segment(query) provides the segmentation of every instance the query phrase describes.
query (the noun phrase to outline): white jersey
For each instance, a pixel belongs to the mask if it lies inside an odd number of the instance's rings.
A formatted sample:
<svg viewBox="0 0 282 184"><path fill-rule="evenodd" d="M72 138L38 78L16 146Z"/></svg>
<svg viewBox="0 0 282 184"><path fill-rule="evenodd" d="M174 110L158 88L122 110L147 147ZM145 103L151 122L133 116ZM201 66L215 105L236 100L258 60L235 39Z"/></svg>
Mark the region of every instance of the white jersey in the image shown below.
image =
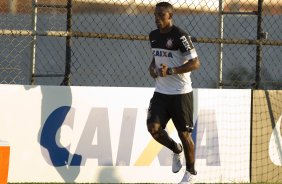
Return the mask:
<svg viewBox="0 0 282 184"><path fill-rule="evenodd" d="M165 64L171 68L180 66L192 59L196 58L197 54L189 35L179 28L174 25L172 29L169 33L160 33L159 29L152 31L149 36L153 55L155 60L156 68L161 68L161 64ZM164 94L181 94L188 93L192 91L192 82L190 76L191 72L186 72L188 73L168 75L165 77L156 77L155 91Z"/></svg>

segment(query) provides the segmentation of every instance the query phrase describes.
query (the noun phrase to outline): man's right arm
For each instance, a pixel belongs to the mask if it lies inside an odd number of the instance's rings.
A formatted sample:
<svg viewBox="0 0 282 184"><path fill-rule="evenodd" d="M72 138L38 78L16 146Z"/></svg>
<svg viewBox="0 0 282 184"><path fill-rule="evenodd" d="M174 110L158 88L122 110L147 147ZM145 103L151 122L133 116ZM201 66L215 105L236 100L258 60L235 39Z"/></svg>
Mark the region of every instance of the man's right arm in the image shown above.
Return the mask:
<svg viewBox="0 0 282 184"><path fill-rule="evenodd" d="M151 76L151 77L156 78L158 77L156 68L155 63L155 59L153 58L150 64L148 69Z"/></svg>

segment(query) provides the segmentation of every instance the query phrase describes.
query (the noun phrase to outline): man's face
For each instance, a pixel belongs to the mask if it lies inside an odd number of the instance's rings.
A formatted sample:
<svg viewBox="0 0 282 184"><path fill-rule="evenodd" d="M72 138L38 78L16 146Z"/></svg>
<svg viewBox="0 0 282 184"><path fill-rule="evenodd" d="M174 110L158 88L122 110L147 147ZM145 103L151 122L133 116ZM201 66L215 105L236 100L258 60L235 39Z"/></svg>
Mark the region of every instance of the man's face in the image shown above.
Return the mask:
<svg viewBox="0 0 282 184"><path fill-rule="evenodd" d="M171 23L172 13L168 10L163 7L156 7L154 13L156 26L160 29L164 29L170 27Z"/></svg>

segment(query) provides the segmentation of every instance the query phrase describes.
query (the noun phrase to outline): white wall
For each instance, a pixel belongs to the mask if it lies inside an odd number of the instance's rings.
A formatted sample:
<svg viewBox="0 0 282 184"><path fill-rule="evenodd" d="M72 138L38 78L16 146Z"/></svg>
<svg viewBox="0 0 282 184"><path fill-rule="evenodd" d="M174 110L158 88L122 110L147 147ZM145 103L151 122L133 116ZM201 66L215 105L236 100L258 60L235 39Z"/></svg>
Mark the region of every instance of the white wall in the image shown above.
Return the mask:
<svg viewBox="0 0 282 184"><path fill-rule="evenodd" d="M183 175L183 171L176 174L171 173L171 154L169 150L156 143L147 132L146 125L146 116L149 101L153 93L154 88L88 87L36 86L8 85L0 85L0 139L8 142L11 147L10 164L8 182L97 182L101 183L114 182L119 183L123 182L132 183L142 182L175 183L179 182ZM250 120L251 90L194 89L196 131L193 135L196 145L196 168L198 172L198 182L249 182ZM179 142L175 129L170 121L167 131Z"/></svg>

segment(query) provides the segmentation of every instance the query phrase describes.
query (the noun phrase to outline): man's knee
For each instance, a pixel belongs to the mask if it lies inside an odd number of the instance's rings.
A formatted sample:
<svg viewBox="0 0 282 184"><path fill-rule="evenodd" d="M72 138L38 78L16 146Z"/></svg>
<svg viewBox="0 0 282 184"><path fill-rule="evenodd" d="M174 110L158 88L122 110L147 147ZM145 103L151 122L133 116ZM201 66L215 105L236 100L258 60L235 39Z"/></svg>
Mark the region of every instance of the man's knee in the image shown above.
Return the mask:
<svg viewBox="0 0 282 184"><path fill-rule="evenodd" d="M158 123L148 123L147 126L147 130L152 134L158 132L160 128L160 124Z"/></svg>
<svg viewBox="0 0 282 184"><path fill-rule="evenodd" d="M178 131L178 135L181 140L191 140L192 139L191 134L189 131Z"/></svg>
<svg viewBox="0 0 282 184"><path fill-rule="evenodd" d="M147 125L148 132L150 132L150 133L154 139L158 140L159 138L160 140L163 135L163 133L161 125L158 123L150 123L148 124Z"/></svg>

